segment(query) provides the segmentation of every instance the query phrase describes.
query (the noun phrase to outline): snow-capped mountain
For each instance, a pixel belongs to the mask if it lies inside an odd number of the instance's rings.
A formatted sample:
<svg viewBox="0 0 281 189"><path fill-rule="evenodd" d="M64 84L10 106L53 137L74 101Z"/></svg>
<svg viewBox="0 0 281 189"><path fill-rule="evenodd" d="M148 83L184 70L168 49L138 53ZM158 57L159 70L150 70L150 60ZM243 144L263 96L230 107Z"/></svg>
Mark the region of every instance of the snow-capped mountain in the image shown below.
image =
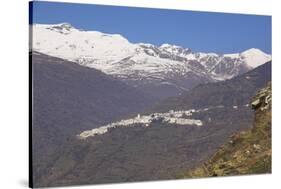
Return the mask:
<svg viewBox="0 0 281 189"><path fill-rule="evenodd" d="M159 46L141 43L132 43L122 36L118 34L108 34L95 31L85 31L77 29L66 23L49 25L36 24L32 26L33 37L31 46L33 51L37 51L78 63L85 66L95 68L124 81L128 84L150 92L154 95L160 97L165 97L175 95L187 90L200 83L211 82L228 79L250 70L266 62L271 60L271 56L258 49L250 49L241 53L231 54L199 53L193 52L189 49L174 45L166 44Z"/></svg>

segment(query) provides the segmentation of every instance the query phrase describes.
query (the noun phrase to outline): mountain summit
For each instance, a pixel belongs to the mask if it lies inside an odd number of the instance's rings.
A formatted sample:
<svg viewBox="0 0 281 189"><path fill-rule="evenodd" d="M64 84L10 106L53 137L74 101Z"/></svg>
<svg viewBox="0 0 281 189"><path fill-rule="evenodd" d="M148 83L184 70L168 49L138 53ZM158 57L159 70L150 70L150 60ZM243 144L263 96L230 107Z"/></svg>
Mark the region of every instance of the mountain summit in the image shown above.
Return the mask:
<svg viewBox="0 0 281 189"><path fill-rule="evenodd" d="M124 37L118 34L108 34L95 31L83 31L75 28L66 22L61 24L49 25L36 24L32 26L34 35L32 47L32 50L78 63L82 65L100 70L105 73L122 80L128 84L139 88L157 97L162 98L180 94L185 91L189 90L200 83L212 82L229 79L246 72L266 62L271 60L271 56L258 49L250 49L240 53L232 54L223 54L194 52L190 49L170 44L165 44L158 46L152 44L136 43L131 43Z"/></svg>

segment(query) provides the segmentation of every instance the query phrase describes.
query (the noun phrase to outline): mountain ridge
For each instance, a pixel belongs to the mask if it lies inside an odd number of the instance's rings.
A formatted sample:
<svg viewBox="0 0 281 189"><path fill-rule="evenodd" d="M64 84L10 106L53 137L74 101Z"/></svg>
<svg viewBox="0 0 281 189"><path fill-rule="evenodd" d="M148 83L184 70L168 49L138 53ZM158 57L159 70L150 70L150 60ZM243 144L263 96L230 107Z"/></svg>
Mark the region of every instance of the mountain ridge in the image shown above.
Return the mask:
<svg viewBox="0 0 281 189"><path fill-rule="evenodd" d="M154 107L152 107L150 111L156 111L160 110L165 111L172 109L176 110L182 108L188 109L193 108L204 108L208 105L217 106L239 106L248 104L248 99L252 98L256 91L261 88L269 81L271 81L271 69L272 63L270 61L248 72L231 79L224 81L213 83L205 84L201 84L195 87L190 91L176 97L172 97L168 98L156 103Z"/></svg>
<svg viewBox="0 0 281 189"><path fill-rule="evenodd" d="M161 46L145 43L131 43L124 36L117 34L108 34L96 31L87 31L79 30L66 23L61 24L49 25L36 24L31 26L34 36L33 41L31 45L33 50L64 59L75 62L82 65L100 70L105 73L113 76L124 81L129 85L138 87L158 97L163 98L177 95L192 88L198 84L229 79L246 72L270 60L271 56L257 49L250 49L240 53L222 55L224 54L193 52L191 49L169 44L162 44ZM47 39L51 37L52 41ZM56 43L51 42L56 40Z"/></svg>

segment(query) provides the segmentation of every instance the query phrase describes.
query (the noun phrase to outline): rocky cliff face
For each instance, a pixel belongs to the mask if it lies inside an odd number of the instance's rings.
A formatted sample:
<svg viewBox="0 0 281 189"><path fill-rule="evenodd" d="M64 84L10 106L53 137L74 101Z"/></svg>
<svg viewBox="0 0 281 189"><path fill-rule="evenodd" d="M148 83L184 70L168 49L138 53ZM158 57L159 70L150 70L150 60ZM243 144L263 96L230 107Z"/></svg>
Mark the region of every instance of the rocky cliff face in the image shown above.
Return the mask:
<svg viewBox="0 0 281 189"><path fill-rule="evenodd" d="M267 83L269 84L264 88L259 91L256 96L252 99L251 104L255 112L255 116L253 126L250 130L247 130L239 133L232 136L228 143L222 146L214 155L210 160L206 162L198 168L194 169L194 170L184 174L184 177L196 177L219 176L241 175L244 174L254 174L271 173L271 156L272 151L271 146L271 83Z"/></svg>

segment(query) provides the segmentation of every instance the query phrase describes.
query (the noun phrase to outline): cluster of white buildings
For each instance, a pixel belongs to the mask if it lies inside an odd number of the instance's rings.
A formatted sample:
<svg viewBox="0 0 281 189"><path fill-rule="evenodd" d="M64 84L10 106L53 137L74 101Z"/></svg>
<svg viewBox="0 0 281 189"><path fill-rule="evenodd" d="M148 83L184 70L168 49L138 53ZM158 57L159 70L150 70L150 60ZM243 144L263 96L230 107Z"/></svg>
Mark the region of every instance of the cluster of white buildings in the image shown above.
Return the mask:
<svg viewBox="0 0 281 189"><path fill-rule="evenodd" d="M167 123L179 125L191 125L202 126L203 124L201 120L191 119L186 118L192 115L192 113L197 112L196 110L192 109L190 110L174 111L172 110L168 112L164 113L155 113L147 115L142 115L138 114L137 116L133 118L111 123L94 129L85 131L77 136L81 139L85 139L85 138L106 133L109 129L119 127L137 126L136 125L136 124L140 124L145 127L149 127L152 122L158 120Z"/></svg>

